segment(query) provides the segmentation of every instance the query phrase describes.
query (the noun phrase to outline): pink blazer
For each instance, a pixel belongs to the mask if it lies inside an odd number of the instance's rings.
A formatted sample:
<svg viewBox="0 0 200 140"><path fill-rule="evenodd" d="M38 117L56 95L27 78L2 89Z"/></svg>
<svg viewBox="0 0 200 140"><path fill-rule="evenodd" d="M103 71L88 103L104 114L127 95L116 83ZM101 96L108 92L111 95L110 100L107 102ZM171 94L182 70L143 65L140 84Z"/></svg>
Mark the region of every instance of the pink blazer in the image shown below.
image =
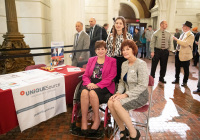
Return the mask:
<svg viewBox="0 0 200 140"><path fill-rule="evenodd" d="M97 84L102 90L105 86L112 94L115 92L115 84L112 80L116 77L117 73L117 70L116 59L111 57L105 56L105 60L102 72L102 80L98 83ZM82 80L83 80L83 84L81 84L85 86L92 82L90 77L92 76L95 65L97 61L97 56L94 57L91 57L88 61L85 72L83 75Z"/></svg>

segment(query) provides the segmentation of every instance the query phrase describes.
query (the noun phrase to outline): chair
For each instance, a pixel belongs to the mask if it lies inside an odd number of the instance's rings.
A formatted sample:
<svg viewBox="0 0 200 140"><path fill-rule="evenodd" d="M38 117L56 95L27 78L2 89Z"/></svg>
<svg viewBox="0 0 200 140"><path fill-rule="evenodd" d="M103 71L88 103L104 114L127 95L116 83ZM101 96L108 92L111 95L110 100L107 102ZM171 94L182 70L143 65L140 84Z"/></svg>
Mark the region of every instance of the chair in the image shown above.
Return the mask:
<svg viewBox="0 0 200 140"><path fill-rule="evenodd" d="M143 114L145 118L146 122L143 123L135 121L132 121L134 125L144 128L147 128L145 129L147 130L143 129L146 133L145 140L147 140L149 128L149 121L151 109L152 103L153 85L154 87L154 78L151 76L149 76L149 81L148 88L150 89L149 92L149 100L147 104L140 108L134 109L135 110L130 110L129 113L132 111L133 112L138 112ZM115 123L113 135L114 136L118 130L118 125L117 127Z"/></svg>
<svg viewBox="0 0 200 140"><path fill-rule="evenodd" d="M25 71L34 69L38 69L42 67L45 67L47 65L43 64L38 64L36 65L31 65L26 67L25 70Z"/></svg>
<svg viewBox="0 0 200 140"><path fill-rule="evenodd" d="M82 117L81 116L81 114L80 107L81 109L80 100L80 93L79 91L81 87L83 81L80 81L76 87L74 94L73 103L72 117L71 121L70 130L71 132L77 128L76 125L78 118ZM100 111L104 112L104 130L105 134L109 137L112 135L111 128L109 128L109 127L111 123L111 115L109 111L108 113L108 108L107 103L105 106L105 103L101 103L103 104L100 104L99 109ZM90 105L88 113L92 112L92 109ZM79 78L81 78L80 76Z"/></svg>

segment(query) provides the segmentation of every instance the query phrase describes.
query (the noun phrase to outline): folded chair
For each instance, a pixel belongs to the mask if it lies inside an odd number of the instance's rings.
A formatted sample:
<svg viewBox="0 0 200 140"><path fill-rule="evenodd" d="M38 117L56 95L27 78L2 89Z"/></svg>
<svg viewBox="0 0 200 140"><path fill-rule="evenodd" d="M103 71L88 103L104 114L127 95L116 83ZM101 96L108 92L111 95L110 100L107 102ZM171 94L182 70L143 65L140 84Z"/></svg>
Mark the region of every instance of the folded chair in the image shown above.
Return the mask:
<svg viewBox="0 0 200 140"><path fill-rule="evenodd" d="M145 119L146 120L143 120L145 122L132 121L135 126L137 126L138 129L138 126L140 130L144 130L146 132L145 135L145 140L147 140L148 136L149 128L149 121L151 109L152 101L153 88L154 84L154 78L151 76L149 76L149 82L148 86L149 94L149 100L147 104L140 108L134 109L135 110L130 110L129 112L131 115L131 112L137 112L142 113ZM116 126L116 122L114 127L113 138L118 130L118 126ZM140 118L142 119L142 117Z"/></svg>
<svg viewBox="0 0 200 140"><path fill-rule="evenodd" d="M36 65L31 65L26 67L25 70L25 71L34 69L38 69L42 67L45 67L47 65L43 64L38 64Z"/></svg>

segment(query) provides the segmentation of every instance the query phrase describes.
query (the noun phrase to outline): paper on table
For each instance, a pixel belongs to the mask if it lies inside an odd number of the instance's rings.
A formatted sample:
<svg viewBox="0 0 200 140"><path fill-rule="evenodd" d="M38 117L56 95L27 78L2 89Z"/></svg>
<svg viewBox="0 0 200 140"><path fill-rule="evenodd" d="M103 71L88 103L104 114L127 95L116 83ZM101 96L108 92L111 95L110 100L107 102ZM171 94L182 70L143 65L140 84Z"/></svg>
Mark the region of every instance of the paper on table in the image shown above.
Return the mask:
<svg viewBox="0 0 200 140"><path fill-rule="evenodd" d="M75 72L80 71L82 70L78 67L74 67L76 68L67 68L68 72Z"/></svg>

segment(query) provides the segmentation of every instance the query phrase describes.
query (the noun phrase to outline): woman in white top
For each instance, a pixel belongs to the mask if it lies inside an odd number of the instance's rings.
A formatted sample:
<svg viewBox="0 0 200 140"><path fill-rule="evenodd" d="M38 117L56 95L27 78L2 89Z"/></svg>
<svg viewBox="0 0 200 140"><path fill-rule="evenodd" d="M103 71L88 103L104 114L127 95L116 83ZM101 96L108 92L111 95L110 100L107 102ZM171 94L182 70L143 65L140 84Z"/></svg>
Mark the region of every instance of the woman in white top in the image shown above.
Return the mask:
<svg viewBox="0 0 200 140"><path fill-rule="evenodd" d="M121 16L120 16L116 18L113 28L113 32L108 38L107 43L107 47L108 49L107 54L109 57L113 57L116 58L117 62L117 71L116 82L118 83L120 78L121 72L121 66L124 61L126 61L126 59L122 56L121 51L121 44L124 40L129 39L133 40L133 38L131 34L127 32L125 18Z"/></svg>

